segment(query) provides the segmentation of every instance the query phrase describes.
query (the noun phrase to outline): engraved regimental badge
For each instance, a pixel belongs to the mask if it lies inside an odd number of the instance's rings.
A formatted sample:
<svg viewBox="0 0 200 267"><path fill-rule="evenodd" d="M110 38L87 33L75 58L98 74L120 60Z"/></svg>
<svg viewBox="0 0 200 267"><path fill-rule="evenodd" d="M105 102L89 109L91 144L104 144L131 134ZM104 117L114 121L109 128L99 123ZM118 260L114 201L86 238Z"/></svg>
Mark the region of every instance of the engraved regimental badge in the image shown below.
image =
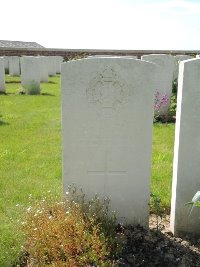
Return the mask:
<svg viewBox="0 0 200 267"><path fill-rule="evenodd" d="M123 80L115 70L111 66L107 66L103 71L96 75L96 77L90 82L89 86L86 90L86 94L89 102L91 103L95 103L99 104L104 108L111 108L115 109L116 108L123 103L128 100L129 92L127 84Z"/></svg>

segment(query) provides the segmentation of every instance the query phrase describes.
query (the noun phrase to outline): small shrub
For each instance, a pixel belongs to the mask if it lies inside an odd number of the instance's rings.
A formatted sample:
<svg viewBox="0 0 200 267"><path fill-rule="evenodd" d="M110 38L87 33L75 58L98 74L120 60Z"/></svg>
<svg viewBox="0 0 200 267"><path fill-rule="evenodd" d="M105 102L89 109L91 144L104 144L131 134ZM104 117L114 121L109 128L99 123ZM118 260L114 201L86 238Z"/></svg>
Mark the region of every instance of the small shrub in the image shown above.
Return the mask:
<svg viewBox="0 0 200 267"><path fill-rule="evenodd" d="M167 94L161 94L158 92L155 93L154 106L154 122L159 122L157 121L166 122L175 122L176 111L177 103L177 97L176 93L173 93L171 97Z"/></svg>
<svg viewBox="0 0 200 267"><path fill-rule="evenodd" d="M110 201L109 198L100 199L97 194L93 198L88 200L85 195L81 189L78 190L76 187L72 186L71 185L68 189L67 195L67 199L71 206L74 202L79 204L84 215L86 220L90 219L91 217L96 221L94 221L96 225L99 225L100 229L100 230L105 236L110 247L110 256L113 258L119 258L121 254L122 250L122 245L124 236L123 236L121 232L117 233L116 232L116 223L117 221L115 212L109 210Z"/></svg>
<svg viewBox="0 0 200 267"><path fill-rule="evenodd" d="M25 255L22 261L26 262L27 266L67 266L71 267L92 266L114 266L113 256L112 251L117 249L121 251L120 245L116 238L115 230L115 222L114 217L108 215L108 209L107 202L102 202L96 197L92 200L87 202L83 193L78 195L76 189L72 188L68 193L65 201L58 201L54 199L45 198L41 201L36 203L28 208L23 225L26 243L25 241L22 254Z"/></svg>
<svg viewBox="0 0 200 267"><path fill-rule="evenodd" d="M162 114L162 110L167 110L170 102L170 96L166 93L162 94L157 91L155 94L154 107L155 114L159 115Z"/></svg>
<svg viewBox="0 0 200 267"><path fill-rule="evenodd" d="M172 93L176 95L177 97L178 87L178 79L177 78L173 80L172 87Z"/></svg>
<svg viewBox="0 0 200 267"><path fill-rule="evenodd" d="M156 223L157 230L161 229L160 228L161 223L163 218L164 212L164 210L161 204L161 199L155 194L152 193L150 194L151 198L151 206L154 213L155 213L157 222Z"/></svg>
<svg viewBox="0 0 200 267"><path fill-rule="evenodd" d="M29 84L25 85L24 84L25 93L29 95L39 95L40 93L40 85L38 85L35 81L31 81Z"/></svg>
<svg viewBox="0 0 200 267"><path fill-rule="evenodd" d="M154 96L154 121L163 121L168 120L169 113L170 97L168 94L162 94L157 91Z"/></svg>
<svg viewBox="0 0 200 267"><path fill-rule="evenodd" d="M176 115L177 103L177 98L176 94L173 94L171 97L170 106L170 110L169 111L172 116L175 116Z"/></svg>

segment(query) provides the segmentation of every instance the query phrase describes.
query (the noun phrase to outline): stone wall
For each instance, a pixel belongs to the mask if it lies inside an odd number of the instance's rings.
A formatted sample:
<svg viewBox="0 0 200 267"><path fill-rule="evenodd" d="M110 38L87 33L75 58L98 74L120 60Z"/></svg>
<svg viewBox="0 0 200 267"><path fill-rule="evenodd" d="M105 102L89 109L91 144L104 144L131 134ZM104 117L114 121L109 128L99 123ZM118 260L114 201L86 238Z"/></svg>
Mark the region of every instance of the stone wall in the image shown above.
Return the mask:
<svg viewBox="0 0 200 267"><path fill-rule="evenodd" d="M30 56L39 56L37 55L46 56L63 56L64 58L68 58L73 57L79 55L106 55L133 56L138 56L139 58L143 55L152 54L163 54L180 55L178 54L185 55L189 55L200 54L200 50L184 50L186 51L176 50L171 51L169 50L111 50L79 49L65 49L39 48L33 48L29 49L25 48L8 48L0 47L0 56L21 56L25 55Z"/></svg>

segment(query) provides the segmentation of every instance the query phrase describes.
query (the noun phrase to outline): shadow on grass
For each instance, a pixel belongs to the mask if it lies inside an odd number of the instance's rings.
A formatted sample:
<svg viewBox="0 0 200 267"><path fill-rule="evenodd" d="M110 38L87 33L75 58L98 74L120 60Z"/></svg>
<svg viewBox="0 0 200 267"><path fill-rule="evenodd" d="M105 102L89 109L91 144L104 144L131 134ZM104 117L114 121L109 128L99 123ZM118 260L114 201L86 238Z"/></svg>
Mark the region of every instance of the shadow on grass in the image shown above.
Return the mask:
<svg viewBox="0 0 200 267"><path fill-rule="evenodd" d="M48 83L53 84L58 84L56 82L52 81L48 81Z"/></svg>
<svg viewBox="0 0 200 267"><path fill-rule="evenodd" d="M21 83L21 81L6 81L6 84L12 84L17 83Z"/></svg>
<svg viewBox="0 0 200 267"><path fill-rule="evenodd" d="M16 92L6 92L5 96L6 95L8 96L11 95L16 95Z"/></svg>
<svg viewBox="0 0 200 267"><path fill-rule="evenodd" d="M0 126L3 126L8 125L10 124L1 120L0 121Z"/></svg>
<svg viewBox="0 0 200 267"><path fill-rule="evenodd" d="M46 93L41 93L41 95L46 96L56 96L54 94Z"/></svg>

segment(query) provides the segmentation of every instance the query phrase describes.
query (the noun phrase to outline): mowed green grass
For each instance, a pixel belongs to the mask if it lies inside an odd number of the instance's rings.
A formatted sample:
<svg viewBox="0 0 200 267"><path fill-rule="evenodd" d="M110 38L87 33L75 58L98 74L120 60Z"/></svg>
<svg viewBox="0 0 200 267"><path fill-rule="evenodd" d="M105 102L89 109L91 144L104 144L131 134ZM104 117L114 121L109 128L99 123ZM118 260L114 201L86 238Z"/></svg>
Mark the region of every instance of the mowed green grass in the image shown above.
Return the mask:
<svg viewBox="0 0 200 267"><path fill-rule="evenodd" d="M16 227L21 216L21 209L18 204L27 206L29 202L29 195L32 194L32 197L38 199L49 190L56 194L61 194L61 168L61 113L60 90L60 77L49 78L49 83L41 84L42 92L41 96L16 95L16 91L20 86L20 79L16 77L11 77L7 76L6 79L9 83L6 84L7 95L0 95L0 192L0 266L11 266L12 260L16 257L20 247L20 235L16 232Z"/></svg>
<svg viewBox="0 0 200 267"><path fill-rule="evenodd" d="M155 123L153 129L153 133L152 156L152 167L151 188L151 192L155 194L160 197L162 202L162 206L166 209L166 213L169 213L170 209L171 196L172 176L173 166L174 144L174 140L175 124L167 124Z"/></svg>
<svg viewBox="0 0 200 267"><path fill-rule="evenodd" d="M56 195L62 195L62 168L61 145L61 109L60 86L60 77L58 76L49 78L49 83L45 83L41 85L42 91L42 95L38 96L16 95L16 91L20 86L20 78L6 76L6 87L7 95L0 95L0 266L11 266L18 256L22 242L22 235L17 230L18 222L23 220L22 215L22 206L27 208L30 202L29 197L31 194L33 199L41 199L49 190ZM173 153L174 131L174 124L154 124L153 131L153 149L151 191L161 197L163 205L169 209L170 205Z"/></svg>

